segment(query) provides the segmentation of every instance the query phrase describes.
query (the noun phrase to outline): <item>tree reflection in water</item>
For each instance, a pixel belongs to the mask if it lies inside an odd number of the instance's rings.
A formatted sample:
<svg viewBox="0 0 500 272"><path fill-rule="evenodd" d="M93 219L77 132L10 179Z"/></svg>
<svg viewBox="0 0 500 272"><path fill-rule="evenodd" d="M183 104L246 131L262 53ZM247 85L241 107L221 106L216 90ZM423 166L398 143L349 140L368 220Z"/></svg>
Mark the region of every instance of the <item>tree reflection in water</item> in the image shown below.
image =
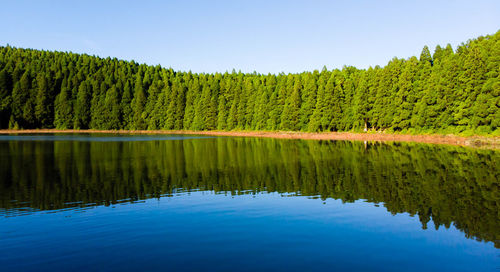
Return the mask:
<svg viewBox="0 0 500 272"><path fill-rule="evenodd" d="M494 242L496 247L500 247L500 213L500 152L491 150L477 150L451 146L403 143L371 143L339 141L315 141L248 138L208 138L204 139L135 141L0 141L0 215L15 216L27 211L51 210L92 205L103 205L171 195L176 192L195 190L205 190L235 194L248 194L260 192L276 192L315 197L340 199L346 203L361 199L376 203L381 203L393 214L405 212L419 217L423 228L427 228L431 219L436 228L453 224L470 238Z"/></svg>

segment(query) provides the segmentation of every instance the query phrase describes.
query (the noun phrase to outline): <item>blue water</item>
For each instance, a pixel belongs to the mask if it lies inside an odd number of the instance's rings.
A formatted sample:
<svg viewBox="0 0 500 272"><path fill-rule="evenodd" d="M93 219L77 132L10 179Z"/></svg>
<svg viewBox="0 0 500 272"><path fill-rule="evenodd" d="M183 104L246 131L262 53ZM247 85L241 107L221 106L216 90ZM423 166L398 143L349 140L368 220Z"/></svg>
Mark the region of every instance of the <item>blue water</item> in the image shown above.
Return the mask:
<svg viewBox="0 0 500 272"><path fill-rule="evenodd" d="M490 189L481 193L489 199L478 198L475 187L469 192L456 190L453 169L436 175L452 180L450 191L438 191L445 179L437 182L425 161L432 161L435 154L445 166L448 152L469 155L461 167L475 167L470 158L496 172L496 152L416 145L402 146L376 146L370 151L358 143L340 142L324 143L304 141L257 139L171 137L178 142L152 137L150 142L133 141L109 143L87 141L76 144L70 141L79 137L57 135L52 140L71 140L65 143L50 142L45 135L42 142L34 141L33 136L0 142L0 175L2 179L0 215L0 271L9 271L279 271L497 271L500 267L499 249L489 237L498 237L498 208L490 203L498 203L498 192ZM463 221L476 215L463 216L460 210L447 210L455 193L475 200L471 203L487 221L477 218L471 222ZM385 191L380 186L370 189L368 184L379 179L390 184L411 180L414 184L413 173L428 173L419 176L423 187L408 187L408 193L398 194L391 186L384 194L372 190ZM411 153L414 159L421 158L416 169L404 164L405 169L391 157ZM359 167L374 170L353 187L347 185L347 176L355 176ZM434 195L443 206L433 204L431 220L426 223L418 207L431 203ZM356 163L340 165L335 154L354 154L349 160ZM337 170L325 180L332 188L323 188L318 182L327 176L325 165ZM429 192L410 193L413 188L430 188ZM462 178L473 186L472 177L463 173ZM496 186L498 181L486 175L485 180ZM441 222L433 222L432 217L445 212L439 217ZM284 152L280 162L273 154ZM402 198L410 194L423 199ZM457 157L448 162L457 167ZM318 183L312 192L308 183ZM473 181L478 182L480 174L475 173ZM316 169L313 175L306 174L309 169ZM172 161L163 161L167 153ZM237 152L237 159L228 157Z"/></svg>

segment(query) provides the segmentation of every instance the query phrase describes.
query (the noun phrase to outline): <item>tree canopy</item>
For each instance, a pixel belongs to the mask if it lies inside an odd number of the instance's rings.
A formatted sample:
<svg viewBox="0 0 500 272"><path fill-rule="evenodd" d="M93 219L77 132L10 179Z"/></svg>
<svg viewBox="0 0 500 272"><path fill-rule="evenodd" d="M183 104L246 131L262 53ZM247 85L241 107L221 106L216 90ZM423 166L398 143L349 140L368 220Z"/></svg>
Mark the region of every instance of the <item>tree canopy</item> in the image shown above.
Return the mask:
<svg viewBox="0 0 500 272"><path fill-rule="evenodd" d="M9 46L0 47L0 128L119 129L250 130L325 131L352 131L371 130L410 133L463 133L500 135L500 31L495 34L467 41L453 50L451 45L435 47L433 55L426 45L419 56L406 59L393 58L385 67L376 66L365 69L345 66L341 69L316 71L293 74L267 74L232 72L208 74L176 71L158 66L150 66L134 62L72 53L16 48Z"/></svg>

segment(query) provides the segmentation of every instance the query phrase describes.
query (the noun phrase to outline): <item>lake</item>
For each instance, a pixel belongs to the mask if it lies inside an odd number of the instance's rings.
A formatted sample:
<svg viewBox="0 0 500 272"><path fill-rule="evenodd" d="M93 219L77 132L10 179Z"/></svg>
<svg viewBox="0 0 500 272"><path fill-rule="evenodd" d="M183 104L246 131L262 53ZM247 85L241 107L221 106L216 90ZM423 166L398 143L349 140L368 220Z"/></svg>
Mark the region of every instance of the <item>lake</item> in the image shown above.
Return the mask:
<svg viewBox="0 0 500 272"><path fill-rule="evenodd" d="M403 143L376 143L224 137L208 137L192 135L126 135L47 134L43 135L0 135L0 271L146 271L155 270L178 271L338 271L351 270L374 271L498 271L500 264L500 152L443 145Z"/></svg>

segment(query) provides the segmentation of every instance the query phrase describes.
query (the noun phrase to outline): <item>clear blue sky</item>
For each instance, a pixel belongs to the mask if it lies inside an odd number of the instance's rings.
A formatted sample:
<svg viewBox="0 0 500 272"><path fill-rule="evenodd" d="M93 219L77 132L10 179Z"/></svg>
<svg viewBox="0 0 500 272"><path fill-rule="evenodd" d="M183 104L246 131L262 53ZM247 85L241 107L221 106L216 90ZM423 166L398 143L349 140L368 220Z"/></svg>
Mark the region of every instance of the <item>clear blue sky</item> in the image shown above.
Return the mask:
<svg viewBox="0 0 500 272"><path fill-rule="evenodd" d="M470 38L493 33L500 29L500 0L437 1L312 1L215 1L89 1L16 1L2 1L0 11L0 44L28 48L78 52L105 57L109 56L186 71L201 72L222 72L234 69L245 72L274 73L320 69L325 65L330 69L350 65L362 68L377 65L384 65L394 56L406 58L413 55L419 55L423 46L428 45L432 51L437 44L445 45L450 42L454 47Z"/></svg>

